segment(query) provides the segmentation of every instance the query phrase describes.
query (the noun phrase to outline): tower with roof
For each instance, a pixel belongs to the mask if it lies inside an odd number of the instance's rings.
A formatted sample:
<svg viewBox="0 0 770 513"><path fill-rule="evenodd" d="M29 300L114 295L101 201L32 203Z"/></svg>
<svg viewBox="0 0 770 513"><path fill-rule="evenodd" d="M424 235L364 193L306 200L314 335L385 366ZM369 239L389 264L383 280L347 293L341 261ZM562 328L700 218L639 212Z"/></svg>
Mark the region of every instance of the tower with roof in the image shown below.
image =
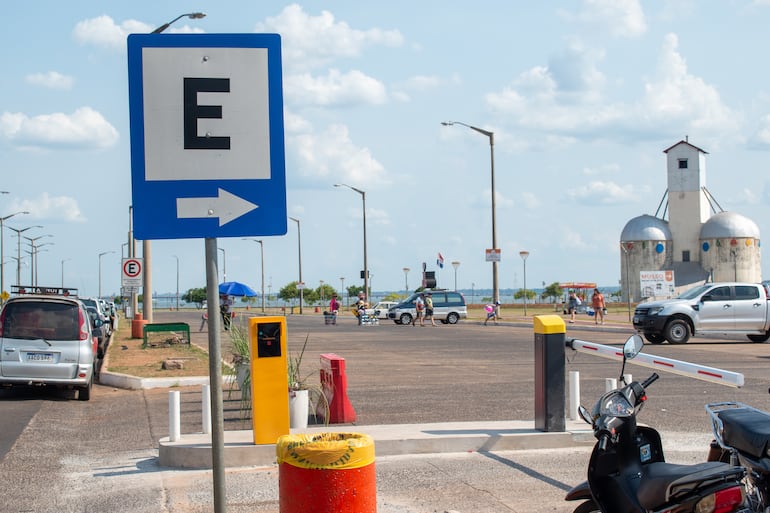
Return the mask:
<svg viewBox="0 0 770 513"><path fill-rule="evenodd" d="M761 278L760 230L753 221L737 213L723 210L706 187L706 151L693 145L686 138L665 150L667 165L667 189L655 215L641 215L630 220L621 232L620 242L621 250L620 257L623 297L624 302L631 293L631 301L639 301L649 297L667 297L705 281L728 281L759 282ZM641 289L640 273L650 271L673 271L674 285L672 290L652 292Z"/></svg>

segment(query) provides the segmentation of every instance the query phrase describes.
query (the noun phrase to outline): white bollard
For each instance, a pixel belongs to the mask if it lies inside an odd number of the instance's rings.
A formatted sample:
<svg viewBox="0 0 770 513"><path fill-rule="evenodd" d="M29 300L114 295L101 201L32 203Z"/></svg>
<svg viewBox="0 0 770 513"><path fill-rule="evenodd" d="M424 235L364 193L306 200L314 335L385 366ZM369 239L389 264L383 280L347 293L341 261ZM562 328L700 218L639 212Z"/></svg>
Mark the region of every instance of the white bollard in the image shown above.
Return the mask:
<svg viewBox="0 0 770 513"><path fill-rule="evenodd" d="M569 406L570 404L569 417L572 420L578 420L578 407L580 404L580 394L579 371L569 371Z"/></svg>
<svg viewBox="0 0 770 513"><path fill-rule="evenodd" d="M181 438L180 417L180 391L169 391L169 442L177 442Z"/></svg>
<svg viewBox="0 0 770 513"><path fill-rule="evenodd" d="M211 408L210 385L205 383L202 387L201 397L202 407L202 430L203 434L211 434Z"/></svg>
<svg viewBox="0 0 770 513"><path fill-rule="evenodd" d="M617 379L613 378L605 378L605 392L608 392L617 389Z"/></svg>

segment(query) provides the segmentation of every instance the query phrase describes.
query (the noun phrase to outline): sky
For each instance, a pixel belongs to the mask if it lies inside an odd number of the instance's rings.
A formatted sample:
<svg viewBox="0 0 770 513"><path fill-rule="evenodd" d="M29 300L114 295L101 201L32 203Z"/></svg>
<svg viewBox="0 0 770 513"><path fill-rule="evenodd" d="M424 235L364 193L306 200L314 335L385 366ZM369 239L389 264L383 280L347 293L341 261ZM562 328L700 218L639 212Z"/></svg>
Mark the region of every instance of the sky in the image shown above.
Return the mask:
<svg viewBox="0 0 770 513"><path fill-rule="evenodd" d="M202 10L205 19L178 19L165 34L279 33L282 39L287 213L300 221L302 275L307 287L360 285L363 266L362 196L333 184L343 182L366 192L367 254L373 291L415 289L424 263L438 275L438 287L487 289L492 287L492 271L484 251L492 246L490 137L459 124L443 126L442 121L456 121L494 133L495 202L500 289L532 288L558 281L594 282L607 287L618 287L621 271L619 236L632 217L656 213L666 190L665 149L684 139L708 152L706 185L723 209L752 218L763 234L770 234L770 73L765 61L770 39L770 0L699 2L692 0L578 0L555 2L491 1L475 3L453 1L325 2L143 0L116 2L40 0L16 3L6 10L0 40L6 50L0 82L0 191L0 218L27 210L4 221L4 289L16 283L18 255L22 285L31 282L30 237L38 247L37 284L76 287L82 295L118 294L121 284L121 258L127 255L131 177L127 51L127 34L148 32L181 14ZM179 291L205 286L205 239L152 240L152 289L160 294ZM249 237L263 240L265 291L273 293L298 278L298 224L289 221L286 235ZM260 244L240 238L219 238L219 277L261 288ZM770 253L763 252L763 270L767 274ZM525 273L520 251L529 251ZM444 258L443 270L436 266L439 252Z"/></svg>

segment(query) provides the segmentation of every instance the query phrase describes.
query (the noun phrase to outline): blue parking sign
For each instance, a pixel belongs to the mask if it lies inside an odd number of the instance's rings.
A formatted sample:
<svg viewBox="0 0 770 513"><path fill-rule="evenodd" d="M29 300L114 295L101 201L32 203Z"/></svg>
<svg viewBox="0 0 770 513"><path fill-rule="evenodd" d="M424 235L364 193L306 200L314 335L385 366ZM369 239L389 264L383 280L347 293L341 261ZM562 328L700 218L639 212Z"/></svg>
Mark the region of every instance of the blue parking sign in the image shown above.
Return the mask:
<svg viewBox="0 0 770 513"><path fill-rule="evenodd" d="M128 37L128 56L133 217L135 237L139 240L284 235L287 231L285 159L280 35L275 34L133 34Z"/></svg>

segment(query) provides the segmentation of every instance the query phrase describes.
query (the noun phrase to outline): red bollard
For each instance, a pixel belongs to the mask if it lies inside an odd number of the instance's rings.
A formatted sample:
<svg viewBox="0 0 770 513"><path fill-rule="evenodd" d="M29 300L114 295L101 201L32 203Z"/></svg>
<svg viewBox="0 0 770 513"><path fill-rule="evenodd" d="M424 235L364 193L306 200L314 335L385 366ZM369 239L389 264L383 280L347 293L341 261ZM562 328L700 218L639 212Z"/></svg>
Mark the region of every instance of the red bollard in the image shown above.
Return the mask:
<svg viewBox="0 0 770 513"><path fill-rule="evenodd" d="M278 438L276 446L277 461L279 466L279 512L284 513L376 513L376 483L374 441L367 435L355 433L318 433L310 434L284 435Z"/></svg>
<svg viewBox="0 0 770 513"><path fill-rule="evenodd" d="M143 319L142 313L135 313L133 319L131 323L131 337L135 339L143 339L143 327L148 321Z"/></svg>
<svg viewBox="0 0 770 513"><path fill-rule="evenodd" d="M329 413L327 423L351 423L356 421L356 414L354 409L347 396L347 377L345 371L345 359L333 353L320 354L320 382L329 407ZM320 403L315 413L325 418L326 414Z"/></svg>

